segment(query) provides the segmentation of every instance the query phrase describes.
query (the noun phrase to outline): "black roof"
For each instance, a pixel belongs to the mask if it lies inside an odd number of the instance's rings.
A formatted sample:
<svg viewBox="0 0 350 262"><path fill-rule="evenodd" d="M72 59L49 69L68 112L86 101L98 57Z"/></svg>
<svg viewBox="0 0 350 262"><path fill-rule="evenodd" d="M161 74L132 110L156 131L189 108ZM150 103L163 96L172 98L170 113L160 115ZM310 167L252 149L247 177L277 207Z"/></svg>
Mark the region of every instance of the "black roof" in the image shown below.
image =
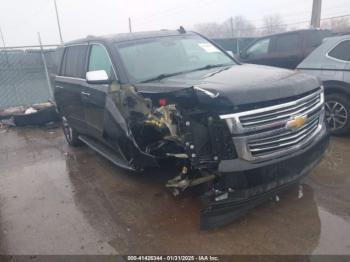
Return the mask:
<svg viewBox="0 0 350 262"><path fill-rule="evenodd" d="M159 31L147 31L143 32L125 33L114 34L101 36L88 36L85 38L80 39L67 42L63 45L69 45L76 44L85 43L88 41L93 41L116 42L120 42L134 40L150 38L166 36L180 35L184 33L181 33L177 30L161 30ZM193 34L193 32L189 32L185 34Z"/></svg>
<svg viewBox="0 0 350 262"><path fill-rule="evenodd" d="M301 29L289 31L282 32L271 34L265 35L259 38L262 38L269 37L273 36L287 34L295 33L300 32L309 32L316 31L331 32L330 30L326 29L312 28L308 28L310 29Z"/></svg>

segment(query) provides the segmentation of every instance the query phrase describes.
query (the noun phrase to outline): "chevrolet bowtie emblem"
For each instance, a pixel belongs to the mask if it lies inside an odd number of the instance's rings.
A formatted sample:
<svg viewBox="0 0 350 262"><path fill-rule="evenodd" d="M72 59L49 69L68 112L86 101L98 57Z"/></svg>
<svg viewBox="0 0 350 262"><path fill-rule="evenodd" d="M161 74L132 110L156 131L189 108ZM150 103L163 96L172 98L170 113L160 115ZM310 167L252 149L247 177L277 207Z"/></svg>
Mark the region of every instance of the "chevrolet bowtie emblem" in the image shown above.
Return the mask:
<svg viewBox="0 0 350 262"><path fill-rule="evenodd" d="M304 125L307 119L307 116L298 116L300 117L295 117L295 118L287 122L286 127L291 129L295 129L299 128Z"/></svg>

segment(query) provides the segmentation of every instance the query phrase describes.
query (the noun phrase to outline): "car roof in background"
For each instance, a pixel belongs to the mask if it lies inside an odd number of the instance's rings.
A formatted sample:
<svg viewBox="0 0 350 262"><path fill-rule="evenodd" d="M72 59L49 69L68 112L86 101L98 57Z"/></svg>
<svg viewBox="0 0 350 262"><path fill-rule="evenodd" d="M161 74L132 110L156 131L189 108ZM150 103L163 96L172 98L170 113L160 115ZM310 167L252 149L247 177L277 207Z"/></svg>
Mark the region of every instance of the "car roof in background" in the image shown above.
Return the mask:
<svg viewBox="0 0 350 262"><path fill-rule="evenodd" d="M341 40L350 38L350 33L346 33L348 34L341 34L328 37L324 38L323 41L327 41L331 40L332 41L339 41Z"/></svg>
<svg viewBox="0 0 350 262"><path fill-rule="evenodd" d="M65 43L64 46L66 46L85 43L91 41L115 42L122 42L127 41L144 39L151 38L169 36L184 35L192 35L197 33L195 33L190 31L183 33L179 32L179 30L161 30L159 31L147 31L143 32L125 33L113 34L109 35L97 36L88 36L85 38L75 40Z"/></svg>
<svg viewBox="0 0 350 262"><path fill-rule="evenodd" d="M327 32L332 33L331 30L325 29L311 28L309 29L304 29L289 31L277 33L266 35L265 35L260 38L275 36L283 35L288 34L302 32Z"/></svg>
<svg viewBox="0 0 350 262"><path fill-rule="evenodd" d="M283 32L272 34L266 35L259 37L258 37L249 44L244 48L246 50L253 45L258 41L261 39L267 38L270 37L283 35L295 33L302 32L316 32L314 31L321 32L326 32L330 34L330 36L333 34L331 30L325 29L315 28L311 28L309 29L302 29L290 31Z"/></svg>
<svg viewBox="0 0 350 262"><path fill-rule="evenodd" d="M338 43L343 41L346 40L350 40L350 34L345 34L347 35L337 35L323 39L323 43L310 53L310 54L296 67L300 69L309 68L319 68L325 63L334 63L334 59L330 60L327 56L327 55Z"/></svg>

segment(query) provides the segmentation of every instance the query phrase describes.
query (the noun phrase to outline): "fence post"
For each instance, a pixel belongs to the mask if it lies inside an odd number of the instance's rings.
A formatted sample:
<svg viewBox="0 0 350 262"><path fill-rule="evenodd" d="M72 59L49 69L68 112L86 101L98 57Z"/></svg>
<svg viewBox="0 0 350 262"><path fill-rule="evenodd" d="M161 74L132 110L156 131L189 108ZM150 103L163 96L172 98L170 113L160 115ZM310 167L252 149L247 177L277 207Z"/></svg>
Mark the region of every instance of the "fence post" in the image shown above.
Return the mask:
<svg viewBox="0 0 350 262"><path fill-rule="evenodd" d="M44 67L45 71L46 78L49 90L50 95L53 100L53 94L50 78L46 62L46 59L44 53L43 47L42 45L40 33L38 31L38 38L41 51L41 54Z"/></svg>
<svg viewBox="0 0 350 262"><path fill-rule="evenodd" d="M0 34L3 46L4 54L5 52L6 60L9 68L10 65L7 52L6 47L4 36L2 30L0 26Z"/></svg>

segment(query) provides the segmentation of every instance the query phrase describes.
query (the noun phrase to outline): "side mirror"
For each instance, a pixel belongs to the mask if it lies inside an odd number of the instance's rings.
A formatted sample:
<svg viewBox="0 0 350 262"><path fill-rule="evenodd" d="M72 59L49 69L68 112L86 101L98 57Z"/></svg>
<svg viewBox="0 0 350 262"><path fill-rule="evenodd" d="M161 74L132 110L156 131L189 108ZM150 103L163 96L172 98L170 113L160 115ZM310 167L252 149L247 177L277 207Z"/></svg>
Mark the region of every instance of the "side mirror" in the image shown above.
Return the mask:
<svg viewBox="0 0 350 262"><path fill-rule="evenodd" d="M86 77L87 83L92 84L110 84L112 81L109 77L106 71L104 70L97 70L95 71L90 71L86 73Z"/></svg>

